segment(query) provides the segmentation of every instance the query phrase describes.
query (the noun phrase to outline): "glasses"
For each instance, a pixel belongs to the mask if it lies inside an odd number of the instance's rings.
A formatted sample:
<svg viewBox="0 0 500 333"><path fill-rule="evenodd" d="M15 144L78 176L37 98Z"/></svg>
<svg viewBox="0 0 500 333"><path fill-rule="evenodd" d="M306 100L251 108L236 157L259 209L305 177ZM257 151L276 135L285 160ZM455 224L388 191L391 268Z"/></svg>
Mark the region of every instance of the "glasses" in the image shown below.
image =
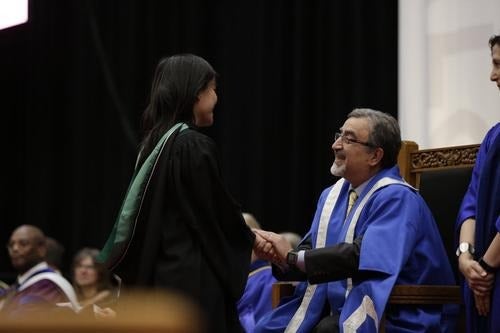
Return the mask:
<svg viewBox="0 0 500 333"><path fill-rule="evenodd" d="M366 142L358 141L358 140L347 136L341 133L336 132L334 137L336 142L340 137L342 143L345 144L351 144L355 143L363 145L369 147L375 147L374 145L368 142Z"/></svg>

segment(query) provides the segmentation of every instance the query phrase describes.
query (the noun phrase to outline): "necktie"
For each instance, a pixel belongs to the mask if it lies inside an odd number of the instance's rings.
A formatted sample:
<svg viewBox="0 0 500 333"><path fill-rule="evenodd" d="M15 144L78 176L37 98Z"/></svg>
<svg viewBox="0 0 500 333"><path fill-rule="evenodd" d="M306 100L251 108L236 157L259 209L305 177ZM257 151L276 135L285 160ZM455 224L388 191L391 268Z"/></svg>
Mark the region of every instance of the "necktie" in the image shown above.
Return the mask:
<svg viewBox="0 0 500 333"><path fill-rule="evenodd" d="M346 216L348 215L351 209L358 197L357 193L352 189L349 192L349 198L347 210Z"/></svg>

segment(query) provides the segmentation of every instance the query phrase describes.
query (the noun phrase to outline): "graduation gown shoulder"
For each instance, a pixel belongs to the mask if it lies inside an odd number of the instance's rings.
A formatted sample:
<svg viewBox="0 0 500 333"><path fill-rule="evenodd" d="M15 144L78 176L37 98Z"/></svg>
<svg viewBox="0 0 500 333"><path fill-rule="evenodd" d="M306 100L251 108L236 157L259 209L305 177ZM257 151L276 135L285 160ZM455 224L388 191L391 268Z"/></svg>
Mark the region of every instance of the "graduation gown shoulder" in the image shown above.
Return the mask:
<svg viewBox="0 0 500 333"><path fill-rule="evenodd" d="M169 141L160 155L145 193L134 236L124 259L118 267L118 272L122 272L125 283L171 288L182 291L198 299L203 299L207 290L213 290L212 294L219 290L235 301L240 297L245 285L254 237L242 218L240 207L230 195L223 181L217 149L212 139L192 128L188 128Z"/></svg>

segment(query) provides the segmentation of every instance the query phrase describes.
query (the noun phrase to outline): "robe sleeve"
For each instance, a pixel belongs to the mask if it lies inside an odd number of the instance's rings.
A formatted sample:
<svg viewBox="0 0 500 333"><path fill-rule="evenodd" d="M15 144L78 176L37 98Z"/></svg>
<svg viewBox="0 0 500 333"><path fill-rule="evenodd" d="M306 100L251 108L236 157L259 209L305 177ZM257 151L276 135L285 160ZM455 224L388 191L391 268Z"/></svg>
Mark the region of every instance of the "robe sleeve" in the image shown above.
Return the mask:
<svg viewBox="0 0 500 333"><path fill-rule="evenodd" d="M418 234L416 224L421 216L419 205L420 201L418 196L406 187L399 185L394 185L386 188L373 195L373 200L365 206L364 214L359 218L363 223L361 232L364 234L360 257L360 270L374 271L391 275L398 275L402 266L407 260L411 251L414 247L416 240Z"/></svg>
<svg viewBox="0 0 500 333"><path fill-rule="evenodd" d="M456 229L458 233L461 226L464 221L469 218L475 218L476 216L477 197L478 193L479 180L482 167L487 154L489 143L490 138L492 133L491 129L484 138L477 155L475 164L472 172L471 179L469 186L465 194L460 207L458 215L456 225Z"/></svg>
<svg viewBox="0 0 500 333"><path fill-rule="evenodd" d="M345 279L349 277L353 277L357 276L359 263L360 249L362 241L362 235L350 243L343 242L329 247L314 249L305 252L305 260L307 276L310 283L314 284Z"/></svg>

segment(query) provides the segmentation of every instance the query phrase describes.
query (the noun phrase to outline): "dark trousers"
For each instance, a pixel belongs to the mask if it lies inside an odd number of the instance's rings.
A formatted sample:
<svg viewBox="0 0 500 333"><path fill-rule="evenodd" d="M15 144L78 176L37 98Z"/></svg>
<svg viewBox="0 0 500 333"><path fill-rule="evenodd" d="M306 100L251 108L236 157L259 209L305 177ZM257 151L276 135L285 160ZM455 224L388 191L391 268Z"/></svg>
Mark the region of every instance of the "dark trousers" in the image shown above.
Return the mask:
<svg viewBox="0 0 500 333"><path fill-rule="evenodd" d="M339 332L339 317L338 313L333 315L329 315L321 319L320 321L315 327L312 332L313 333L335 333Z"/></svg>

